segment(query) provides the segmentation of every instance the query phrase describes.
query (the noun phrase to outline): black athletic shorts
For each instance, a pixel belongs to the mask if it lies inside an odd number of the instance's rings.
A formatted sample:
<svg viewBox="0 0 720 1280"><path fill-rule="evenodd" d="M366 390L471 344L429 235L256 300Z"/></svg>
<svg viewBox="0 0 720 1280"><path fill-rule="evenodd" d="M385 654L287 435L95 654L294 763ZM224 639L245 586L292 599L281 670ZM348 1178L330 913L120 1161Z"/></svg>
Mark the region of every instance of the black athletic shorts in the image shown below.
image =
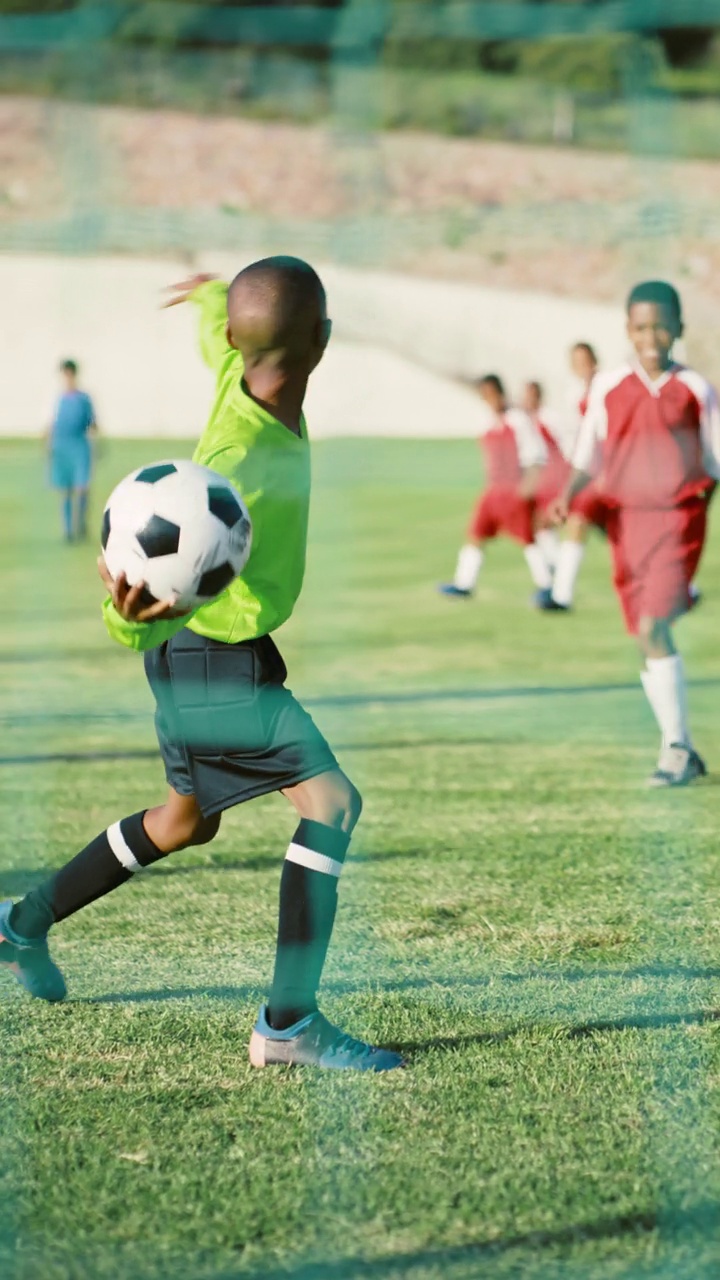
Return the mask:
<svg viewBox="0 0 720 1280"><path fill-rule="evenodd" d="M166 643L145 653L145 671L156 701L156 729L168 783L181 795L194 795L206 817L260 795L286 788L338 767L332 751L311 718L284 685L287 671L280 653L270 636L236 644L213 641L184 628Z"/></svg>

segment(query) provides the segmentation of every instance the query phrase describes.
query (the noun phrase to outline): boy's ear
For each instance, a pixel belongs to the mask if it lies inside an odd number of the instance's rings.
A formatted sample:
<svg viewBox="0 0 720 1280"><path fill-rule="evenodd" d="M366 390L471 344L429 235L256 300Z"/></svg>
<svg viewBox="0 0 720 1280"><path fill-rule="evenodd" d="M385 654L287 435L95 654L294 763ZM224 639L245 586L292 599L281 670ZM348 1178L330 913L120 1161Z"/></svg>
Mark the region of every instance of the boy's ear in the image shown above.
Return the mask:
<svg viewBox="0 0 720 1280"><path fill-rule="evenodd" d="M323 347L327 346L331 337L333 324L331 319L327 318L320 323L320 334L319 332L320 343Z"/></svg>
<svg viewBox="0 0 720 1280"><path fill-rule="evenodd" d="M232 336L231 328L229 320L227 320L225 328L225 334L228 345L233 349L237 349Z"/></svg>

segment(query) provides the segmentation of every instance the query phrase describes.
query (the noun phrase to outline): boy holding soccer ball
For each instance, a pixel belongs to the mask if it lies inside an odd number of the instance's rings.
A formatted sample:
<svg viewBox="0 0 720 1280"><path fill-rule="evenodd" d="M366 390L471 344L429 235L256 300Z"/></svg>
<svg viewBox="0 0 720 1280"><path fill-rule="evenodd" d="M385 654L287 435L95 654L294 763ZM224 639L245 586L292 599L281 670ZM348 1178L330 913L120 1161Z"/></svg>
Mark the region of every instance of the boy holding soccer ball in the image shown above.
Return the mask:
<svg viewBox="0 0 720 1280"><path fill-rule="evenodd" d="M113 582L102 559L99 568L110 594L103 608L108 631L118 642L144 653L146 674L156 699L156 726L169 786L166 803L116 821L66 865L18 903L0 903L0 958L33 995L49 1000L63 999L66 984L47 951L48 928L124 883L137 872L178 849L209 842L217 834L223 810L271 791L282 791L300 818L283 865L275 969L268 1002L262 1006L249 1046L252 1065L308 1064L329 1068L383 1071L403 1065L398 1054L353 1039L328 1022L317 1009L316 996L335 919L338 881L362 802L314 723L285 686L286 669L270 634L290 616L301 588L305 564L310 483L309 447L302 407L309 376L321 359L331 332L322 283L310 265L294 258L269 258L244 269L228 286L203 275L176 286L168 306L190 301L200 310L200 350L217 378L216 399L194 460L227 476L245 498L253 523L253 549L245 571L216 599L190 616L178 616L171 601L143 604L143 583L130 587L122 574Z"/></svg>

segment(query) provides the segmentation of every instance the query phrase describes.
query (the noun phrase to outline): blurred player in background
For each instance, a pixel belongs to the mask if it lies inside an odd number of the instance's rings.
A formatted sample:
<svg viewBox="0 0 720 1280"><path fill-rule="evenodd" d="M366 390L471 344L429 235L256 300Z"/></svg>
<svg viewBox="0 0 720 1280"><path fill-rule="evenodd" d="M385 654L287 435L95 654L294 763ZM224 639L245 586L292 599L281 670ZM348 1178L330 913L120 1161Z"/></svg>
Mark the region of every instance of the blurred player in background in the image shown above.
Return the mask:
<svg viewBox="0 0 720 1280"><path fill-rule="evenodd" d="M541 602L541 607L558 612L569 612L573 605L576 583L585 553L585 548L589 531L593 526L604 534L608 516L608 505L591 481L583 490L574 496L564 530L564 536L558 550L551 595ZM574 379L570 400L568 416L570 425L567 434L566 451L571 457L587 409L592 386L598 370L597 354L591 344L583 341L574 344L570 351L570 365ZM593 458L593 474L599 466L600 457Z"/></svg>
<svg viewBox="0 0 720 1280"><path fill-rule="evenodd" d="M551 573L542 551L535 542L534 515L534 498L547 455L541 435L526 413L508 406L505 390L500 377L488 373L475 384L489 411L488 423L481 429L479 438L485 461L486 488L477 502L468 531L467 541L460 550L453 582L441 585L439 589L446 596L468 597L473 594L483 562L485 544L503 534L522 544L531 576L538 592L549 592L552 581Z"/></svg>
<svg viewBox="0 0 720 1280"><path fill-rule="evenodd" d="M570 466L563 450L561 425L554 413L545 407L542 385L537 381L528 381L524 386L521 403L523 410L533 423L543 440L546 449L547 459L539 478L537 491L535 495L535 539L553 575L556 569L561 543L556 529L546 514L550 505L561 493L567 480ZM551 592L539 595L538 603L542 604Z"/></svg>
<svg viewBox="0 0 720 1280"><path fill-rule="evenodd" d="M91 436L97 434L98 428L94 407L89 395L78 387L78 364L73 360L67 359L59 366L63 389L57 400L51 425L46 437L50 461L51 484L62 493L62 519L65 542L84 540L87 536L87 507L92 464Z"/></svg>
<svg viewBox="0 0 720 1280"><path fill-rule="evenodd" d="M637 638L645 664L640 678L661 732L660 757L649 784L659 787L683 786L706 774L705 764L694 748L689 726L685 670L673 641L672 624L692 606L691 585L705 542L708 502L720 473L720 412L715 391L701 375L673 361L672 348L683 332L682 306L677 291L665 281L648 281L634 287L627 302L628 334L636 355L633 362L595 379L573 458L573 471L556 506L556 517L567 519L574 497L589 485L598 448L602 447L602 467L597 490L611 502L607 527L613 557L614 581L629 632Z"/></svg>

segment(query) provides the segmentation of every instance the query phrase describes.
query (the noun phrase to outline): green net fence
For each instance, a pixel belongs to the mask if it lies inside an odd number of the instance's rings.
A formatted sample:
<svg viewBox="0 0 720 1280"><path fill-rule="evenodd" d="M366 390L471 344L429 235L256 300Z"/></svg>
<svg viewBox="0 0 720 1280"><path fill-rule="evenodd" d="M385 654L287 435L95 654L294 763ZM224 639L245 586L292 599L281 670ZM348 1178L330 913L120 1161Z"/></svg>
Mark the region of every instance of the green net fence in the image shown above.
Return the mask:
<svg viewBox="0 0 720 1280"><path fill-rule="evenodd" d="M89 547L55 545L56 511L40 481L43 464L32 436L57 358L77 354L114 434L98 450L93 512L124 473L161 455L190 453L189 425L202 423L209 390L174 373L192 347L182 316L141 320L169 274L287 250L321 263L338 323L332 407L342 430L316 447L309 569L301 606L280 642L297 690L366 797L325 984L326 1009L354 1031L404 1045L412 1065L397 1085L305 1075L251 1078L244 1059L254 1006L266 990L287 816L269 801L228 816L214 845L186 851L57 930L57 953L72 982L73 1003L47 1011L11 998L1 1006L0 1272L18 1280L224 1280L244 1276L322 1280L505 1280L708 1280L718 1274L717 805L711 785L665 803L635 787L656 747L655 731L610 591L606 545L590 540L574 617L534 619L523 555L510 543L489 550L478 601L449 614L434 587L450 573L480 478L474 443L452 421L475 421L464 380L496 362L516 390L531 375L562 391L570 339L598 338L607 363L623 348L621 298L638 274L669 276L683 289L693 363L720 378L720 0L631 0L606 3L458 3L351 0L329 5L48 4L42 13L0 4L0 276L4 293L0 462L0 567L6 602L0 640L1 897L22 895L106 825L163 795L149 699L140 664L105 637ZM715 613L720 586L716 537L702 569L707 601L681 632L699 741L720 753Z"/></svg>

